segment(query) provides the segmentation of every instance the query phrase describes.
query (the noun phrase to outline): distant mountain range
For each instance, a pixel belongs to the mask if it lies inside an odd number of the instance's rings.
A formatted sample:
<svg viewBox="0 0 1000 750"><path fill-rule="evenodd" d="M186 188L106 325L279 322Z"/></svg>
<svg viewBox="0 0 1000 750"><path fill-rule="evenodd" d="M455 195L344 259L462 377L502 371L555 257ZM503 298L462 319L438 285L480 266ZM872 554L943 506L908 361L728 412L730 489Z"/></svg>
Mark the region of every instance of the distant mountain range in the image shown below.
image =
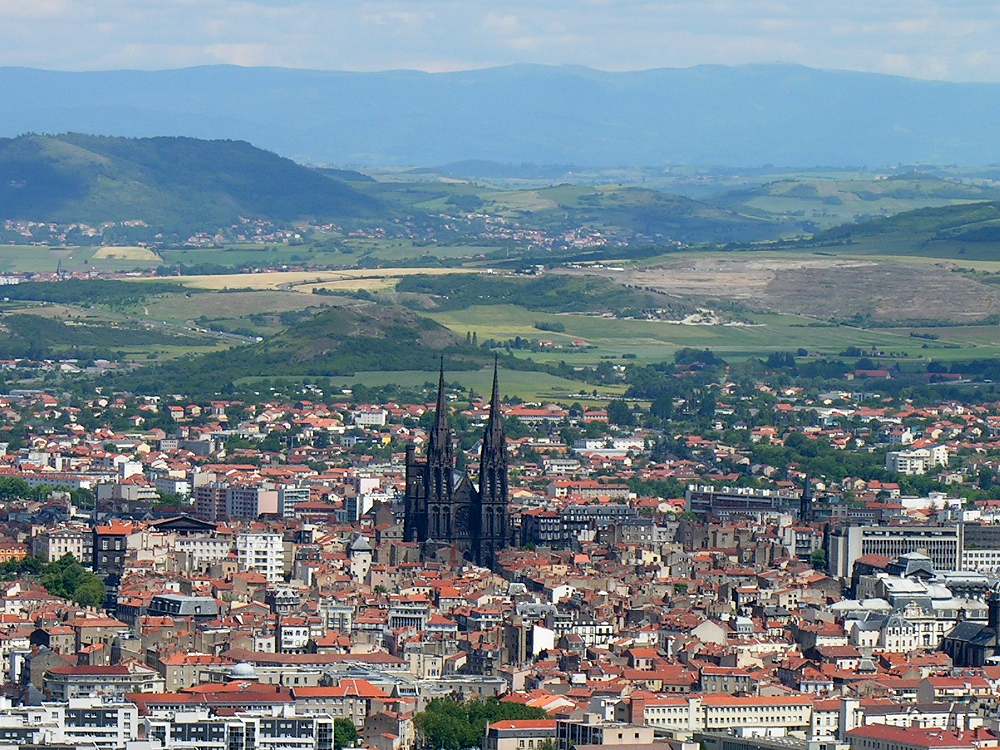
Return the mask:
<svg viewBox="0 0 1000 750"><path fill-rule="evenodd" d="M340 219L371 214L381 205L376 199L358 192L347 180L359 184L353 173L338 171L326 175L240 141L215 141L164 137L137 139L68 134L56 136L25 136L13 139L0 139L0 219L24 219L65 223L82 222L93 224L139 218L156 227L212 229L236 222L241 216L289 221L300 218Z"/></svg>
<svg viewBox="0 0 1000 750"><path fill-rule="evenodd" d="M357 73L220 66L164 71L58 72L16 68L0 68L0 88L7 102L0 116L0 134L76 131L135 136L172 135L245 140L301 161L335 164L427 166L469 160L489 160L503 163L574 164L590 166L684 164L747 166L767 164L785 165L878 166L900 163L982 164L1000 161L1000 84L961 84L782 65L717 66L610 73L581 67L516 66L441 74L404 71Z"/></svg>

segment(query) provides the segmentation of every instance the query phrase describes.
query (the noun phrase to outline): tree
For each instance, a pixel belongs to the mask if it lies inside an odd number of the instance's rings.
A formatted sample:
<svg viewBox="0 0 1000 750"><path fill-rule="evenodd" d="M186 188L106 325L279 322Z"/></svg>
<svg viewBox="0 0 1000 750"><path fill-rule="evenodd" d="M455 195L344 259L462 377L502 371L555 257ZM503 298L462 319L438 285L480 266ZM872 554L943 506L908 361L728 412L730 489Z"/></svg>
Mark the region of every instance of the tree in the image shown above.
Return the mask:
<svg viewBox="0 0 1000 750"><path fill-rule="evenodd" d="M546 718L543 710L515 703L506 703L492 699L463 702L450 699L434 699L428 704L426 709L415 717L414 723L422 738L424 747L434 750L462 750L466 748L479 746L488 723L502 720L533 719Z"/></svg>
<svg viewBox="0 0 1000 750"><path fill-rule="evenodd" d="M45 566L42 572L41 582L48 592L56 596L71 600L82 606L97 607L105 601L105 585L96 575L85 568L69 553L58 560Z"/></svg>
<svg viewBox="0 0 1000 750"><path fill-rule="evenodd" d="M983 490L990 490L994 487L995 481L995 476L993 471L990 467L984 466L979 471L978 479L979 483L979 487Z"/></svg>
<svg viewBox="0 0 1000 750"><path fill-rule="evenodd" d="M651 415L663 420L669 420L673 415L673 397L669 394L660 394L652 402L650 408Z"/></svg>
<svg viewBox="0 0 1000 750"><path fill-rule="evenodd" d="M350 719L342 718L336 718L334 721L334 746L335 750L341 750L345 747L354 745L357 740L358 736L354 723Z"/></svg>
<svg viewBox="0 0 1000 750"><path fill-rule="evenodd" d="M817 548L810 554L810 562L813 567L818 570L826 570L827 566L826 556L824 550L821 548Z"/></svg>
<svg viewBox="0 0 1000 750"><path fill-rule="evenodd" d="M608 404L607 413L608 411L608 420L611 424L621 426L633 426L635 423L635 416L630 407L625 401L613 401Z"/></svg>

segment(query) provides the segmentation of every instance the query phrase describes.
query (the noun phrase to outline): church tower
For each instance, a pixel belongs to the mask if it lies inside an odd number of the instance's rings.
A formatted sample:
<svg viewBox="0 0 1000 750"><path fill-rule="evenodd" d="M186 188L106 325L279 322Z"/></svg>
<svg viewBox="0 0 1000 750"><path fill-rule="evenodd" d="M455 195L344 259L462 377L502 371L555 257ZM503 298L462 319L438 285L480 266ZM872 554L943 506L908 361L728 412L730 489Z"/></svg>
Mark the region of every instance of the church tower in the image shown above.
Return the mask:
<svg viewBox="0 0 1000 750"><path fill-rule="evenodd" d="M498 380L498 365L495 361L490 408L487 426L482 440L479 473L479 494L480 502L479 525L479 564L493 568L497 552L507 546L508 536L508 502L509 496L507 451Z"/></svg>
<svg viewBox="0 0 1000 750"><path fill-rule="evenodd" d="M508 466L498 378L498 367L495 361L489 417L482 441L478 488L471 480L467 471L457 471L454 434L449 423L442 361L433 423L430 429L425 460L418 460L412 445L406 448L404 514L404 540L420 544L422 558L432 559L458 555L487 567L494 567L497 552L509 545L508 514Z"/></svg>
<svg viewBox="0 0 1000 750"><path fill-rule="evenodd" d="M813 505L814 497L811 484L810 477L806 474L803 490L800 499L799 520L803 523L810 523L813 519Z"/></svg>
<svg viewBox="0 0 1000 750"><path fill-rule="evenodd" d="M430 434L427 457L425 486L428 529L426 537L431 540L448 541L452 536L452 499L454 491L454 471L455 467L454 444L454 437L449 424L448 410L445 393L443 357L440 372L434 424Z"/></svg>

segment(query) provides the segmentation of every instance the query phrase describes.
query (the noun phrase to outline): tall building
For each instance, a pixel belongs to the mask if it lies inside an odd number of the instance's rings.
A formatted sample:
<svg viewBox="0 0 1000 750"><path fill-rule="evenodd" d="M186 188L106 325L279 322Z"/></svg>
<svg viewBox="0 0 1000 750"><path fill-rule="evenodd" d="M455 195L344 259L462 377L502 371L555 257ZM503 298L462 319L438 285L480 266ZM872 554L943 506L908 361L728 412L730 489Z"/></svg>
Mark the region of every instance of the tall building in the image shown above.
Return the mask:
<svg viewBox="0 0 1000 750"><path fill-rule="evenodd" d="M236 543L238 566L240 570L245 571L254 570L264 575L269 583L277 583L282 581L284 577L284 550L281 535L273 533L244 533L237 536Z"/></svg>
<svg viewBox="0 0 1000 750"><path fill-rule="evenodd" d="M412 445L407 448L404 535L406 540L420 543L424 557L431 557L452 549L480 565L493 567L497 552L509 544L508 504L509 495L506 441L501 410L497 368L495 364L489 417L482 441L477 486L466 470L457 470L453 431L449 424L444 385L444 370L442 361L434 420L425 461L417 461Z"/></svg>
<svg viewBox="0 0 1000 750"><path fill-rule="evenodd" d="M828 571L831 575L845 579L851 578L855 561L864 555L877 555L893 558L912 552L923 552L930 558L936 570L954 571L960 569L962 546L961 525L851 526L834 529L828 540Z"/></svg>

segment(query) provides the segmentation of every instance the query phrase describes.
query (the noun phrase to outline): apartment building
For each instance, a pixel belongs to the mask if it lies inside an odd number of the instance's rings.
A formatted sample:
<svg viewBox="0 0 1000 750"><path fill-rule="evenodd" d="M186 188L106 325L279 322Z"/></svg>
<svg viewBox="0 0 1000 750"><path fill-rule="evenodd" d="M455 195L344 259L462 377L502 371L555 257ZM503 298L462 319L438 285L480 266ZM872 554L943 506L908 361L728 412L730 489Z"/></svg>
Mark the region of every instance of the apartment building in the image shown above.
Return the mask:
<svg viewBox="0 0 1000 750"><path fill-rule="evenodd" d="M540 750L556 740L556 720L541 719L539 720L508 720L493 722L487 726L484 750Z"/></svg>
<svg viewBox="0 0 1000 750"><path fill-rule="evenodd" d="M334 719L326 714L299 715L294 707L285 705L263 710L239 712L232 715L216 715L204 709L179 711L173 714L148 716L145 720L146 736L161 743L163 747L207 750L333 750Z"/></svg>
<svg viewBox="0 0 1000 750"><path fill-rule="evenodd" d="M734 696L722 694L689 695L683 696L658 693L636 693L616 707L614 716L617 720L650 727L668 733L676 739L689 739L695 732L710 731L728 731L736 729L755 728L777 732L804 731L810 726L814 699L806 695L784 696Z"/></svg>
<svg viewBox="0 0 1000 750"><path fill-rule="evenodd" d="M939 445L898 451L891 451L886 454L885 465L886 470L904 475L922 475L938 467L947 467L949 459L947 447Z"/></svg>
<svg viewBox="0 0 1000 750"><path fill-rule="evenodd" d="M269 583L277 583L282 581L284 577L284 549L281 536L274 533L247 533L238 535L236 539L237 563L240 569L244 571L254 570L264 575Z"/></svg>
<svg viewBox="0 0 1000 750"><path fill-rule="evenodd" d="M255 519L266 514L275 514L279 513L278 491L275 487L247 485L229 486L226 492L226 517L232 519Z"/></svg>
<svg viewBox="0 0 1000 750"><path fill-rule="evenodd" d="M117 702L105 702L98 698L84 697L62 702L44 702L36 706L13 706L8 698L0 699L0 750L16 750L32 744L43 747L56 746L86 747L98 750L115 750L126 747L127 743L137 738L139 726L137 707L133 703Z"/></svg>
<svg viewBox="0 0 1000 750"><path fill-rule="evenodd" d="M46 562L53 562L68 554L73 556L83 565L91 565L93 561L93 537L90 529L64 527L48 530L33 537L31 547L32 555Z"/></svg>
<svg viewBox="0 0 1000 750"><path fill-rule="evenodd" d="M613 721L606 721L597 715L588 713L578 718L556 719L556 743L559 750L569 750L582 745L644 745L654 742L654 731L652 727Z"/></svg>

